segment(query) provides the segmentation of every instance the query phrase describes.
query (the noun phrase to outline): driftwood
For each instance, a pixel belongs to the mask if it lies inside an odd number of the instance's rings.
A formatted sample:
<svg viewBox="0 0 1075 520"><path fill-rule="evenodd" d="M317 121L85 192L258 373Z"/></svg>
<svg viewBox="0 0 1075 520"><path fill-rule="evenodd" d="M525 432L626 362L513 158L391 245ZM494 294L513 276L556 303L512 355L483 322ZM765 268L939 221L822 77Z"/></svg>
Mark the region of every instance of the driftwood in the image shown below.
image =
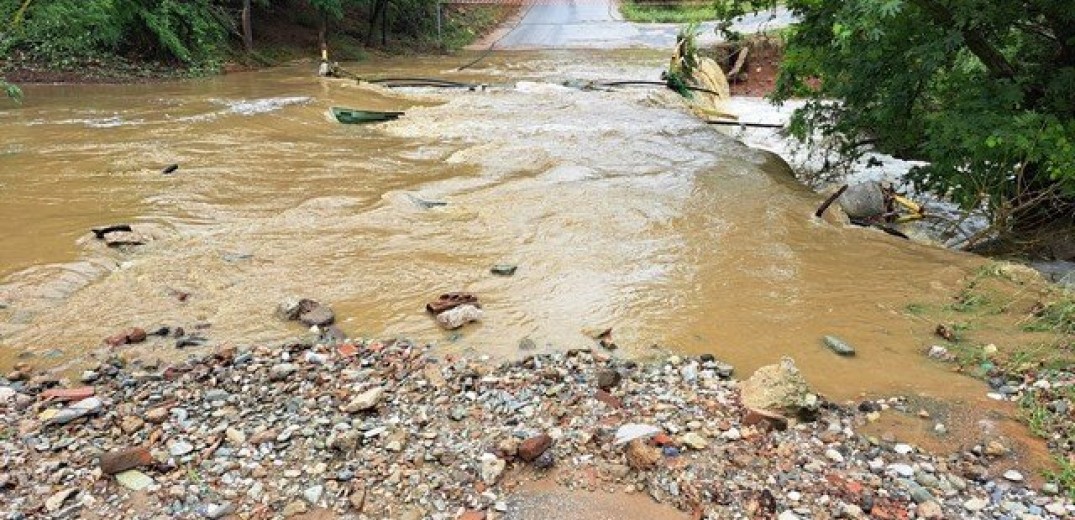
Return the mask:
<svg viewBox="0 0 1075 520"><path fill-rule="evenodd" d="M830 196L819 206L814 215L818 218L821 218L825 211L848 189L849 185L845 184L836 192Z"/></svg>
<svg viewBox="0 0 1075 520"><path fill-rule="evenodd" d="M103 228L99 228L91 229L97 239L104 239L105 235L109 233L116 232L133 232L132 228L126 224L120 224L118 225L114 225Z"/></svg>
<svg viewBox="0 0 1075 520"><path fill-rule="evenodd" d="M739 50L738 56L734 65L727 75L730 78L734 78L741 70L745 64L749 49L749 47L745 46Z"/></svg>

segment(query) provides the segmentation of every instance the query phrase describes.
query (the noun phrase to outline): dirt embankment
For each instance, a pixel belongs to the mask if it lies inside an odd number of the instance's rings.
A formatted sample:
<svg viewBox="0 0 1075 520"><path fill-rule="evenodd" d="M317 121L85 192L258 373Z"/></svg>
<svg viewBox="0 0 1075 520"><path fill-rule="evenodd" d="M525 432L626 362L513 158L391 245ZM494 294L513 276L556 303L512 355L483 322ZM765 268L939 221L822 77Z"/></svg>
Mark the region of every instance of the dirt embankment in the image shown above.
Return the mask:
<svg viewBox="0 0 1075 520"><path fill-rule="evenodd" d="M733 42L717 46L708 54L718 62L727 75L732 96L765 97L774 90L779 70L784 54L784 45L776 38L758 37L742 42Z"/></svg>

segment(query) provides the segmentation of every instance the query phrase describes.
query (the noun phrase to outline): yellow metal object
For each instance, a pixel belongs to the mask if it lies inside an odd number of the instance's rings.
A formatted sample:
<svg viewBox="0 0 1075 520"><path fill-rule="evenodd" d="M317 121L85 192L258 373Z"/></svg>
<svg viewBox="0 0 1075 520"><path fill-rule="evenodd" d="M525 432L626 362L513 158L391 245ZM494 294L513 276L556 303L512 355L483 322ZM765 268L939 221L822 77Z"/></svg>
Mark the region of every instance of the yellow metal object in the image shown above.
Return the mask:
<svg viewBox="0 0 1075 520"><path fill-rule="evenodd" d="M905 197L898 195L893 195L893 199L896 203L905 208L911 213L907 215L900 215L896 220L896 222L902 223L921 219L925 217L922 206L919 204Z"/></svg>

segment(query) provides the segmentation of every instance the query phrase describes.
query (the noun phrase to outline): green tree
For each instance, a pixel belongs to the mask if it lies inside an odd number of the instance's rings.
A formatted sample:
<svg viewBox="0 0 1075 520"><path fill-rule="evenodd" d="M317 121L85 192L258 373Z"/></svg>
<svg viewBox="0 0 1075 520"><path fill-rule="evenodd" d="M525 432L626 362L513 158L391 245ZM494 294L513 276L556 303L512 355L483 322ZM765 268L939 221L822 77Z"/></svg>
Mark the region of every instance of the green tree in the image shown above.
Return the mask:
<svg viewBox="0 0 1075 520"><path fill-rule="evenodd" d="M226 42L228 18L220 5L211 0L38 0L31 2L24 0L0 0L0 16L4 20L0 34L0 56L14 57L43 62L58 68L76 68L84 62L118 54L165 61L178 61L188 65L202 65L212 62L219 54Z"/></svg>
<svg viewBox="0 0 1075 520"><path fill-rule="evenodd" d="M794 117L793 130L800 138L818 132L842 142L842 151L852 157L868 144L898 156L929 161L929 165L912 171L912 179L918 186L950 197L969 208L983 206L991 213L998 231L1021 232L1053 223L1058 218L1070 220L1075 206L1075 12L1069 0L788 0L783 3L802 19L788 36L785 59L774 97L777 102L800 96L810 100ZM732 0L717 7L726 18L775 4L774 0Z"/></svg>

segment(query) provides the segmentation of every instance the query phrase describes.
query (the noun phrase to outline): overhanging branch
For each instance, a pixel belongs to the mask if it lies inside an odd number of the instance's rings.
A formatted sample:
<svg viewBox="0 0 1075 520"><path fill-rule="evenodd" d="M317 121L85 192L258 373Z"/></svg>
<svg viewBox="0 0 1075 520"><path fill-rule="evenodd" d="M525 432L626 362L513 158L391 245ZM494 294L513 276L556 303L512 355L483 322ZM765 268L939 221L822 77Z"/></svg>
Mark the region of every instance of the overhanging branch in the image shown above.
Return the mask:
<svg viewBox="0 0 1075 520"><path fill-rule="evenodd" d="M1011 63L990 42L982 32L976 28L964 26L959 29L968 48L986 67L992 75L1002 78L1014 78L1015 70ZM936 0L911 0L918 6L933 16L940 25L951 27L957 25L954 15L947 7Z"/></svg>

